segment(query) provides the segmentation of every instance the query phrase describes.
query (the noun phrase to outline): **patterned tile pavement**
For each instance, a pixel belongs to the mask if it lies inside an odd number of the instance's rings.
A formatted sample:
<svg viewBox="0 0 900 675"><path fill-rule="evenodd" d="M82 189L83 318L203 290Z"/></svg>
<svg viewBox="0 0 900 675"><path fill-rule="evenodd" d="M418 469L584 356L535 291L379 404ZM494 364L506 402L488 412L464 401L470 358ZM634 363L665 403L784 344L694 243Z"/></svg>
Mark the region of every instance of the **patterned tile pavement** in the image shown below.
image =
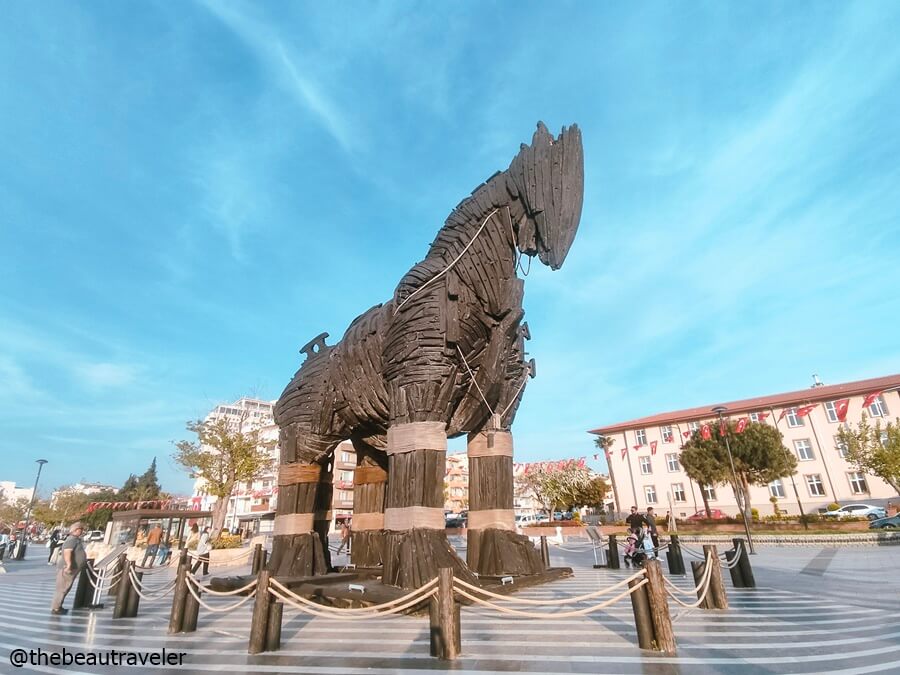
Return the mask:
<svg viewBox="0 0 900 675"><path fill-rule="evenodd" d="M638 650L629 600L587 617L556 620L522 619L498 615L492 610L468 607L462 611L463 655L457 662L447 663L430 658L427 619L404 616L355 621L310 617L285 609L282 651L249 657L246 650L252 602L225 615L202 610L196 634L171 636L166 634L170 596L157 603L142 602L138 618L112 620L112 603L103 610L74 612L60 617L48 614L54 571L39 560L41 548L30 561L6 564L0 582L0 673L149 673L175 670L186 673L231 672L235 673L410 674L450 670L463 673L610 673L659 675L723 673L900 673L900 582L896 574L900 546L860 549L789 548L761 547L753 562L759 589L734 590L725 574L731 609L724 611L685 610L672 605L678 648L677 656L665 657ZM39 649L50 652L63 650L93 652L111 649L133 652L166 651L186 653L182 668L59 666L46 665L14 668L8 659L12 649ZM523 597L561 599L603 588L628 575L628 571L591 570L591 553L553 550L554 564L573 566L575 577L521 592ZM169 572L152 576L151 586L162 585ZM684 589L693 584L676 576L673 581ZM231 598L209 600L214 604L230 604Z"/></svg>

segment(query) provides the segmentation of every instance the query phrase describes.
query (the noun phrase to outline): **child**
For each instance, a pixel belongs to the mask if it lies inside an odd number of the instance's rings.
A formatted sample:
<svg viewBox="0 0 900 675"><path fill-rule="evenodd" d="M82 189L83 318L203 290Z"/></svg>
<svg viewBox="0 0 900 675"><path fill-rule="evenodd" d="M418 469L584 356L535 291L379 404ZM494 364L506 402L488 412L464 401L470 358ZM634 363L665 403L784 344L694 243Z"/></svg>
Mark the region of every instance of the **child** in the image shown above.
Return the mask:
<svg viewBox="0 0 900 675"><path fill-rule="evenodd" d="M626 568L630 568L633 562L637 568L637 566L634 557L637 550L638 538L634 531L630 531L627 537L624 550L624 562Z"/></svg>
<svg viewBox="0 0 900 675"><path fill-rule="evenodd" d="M648 525L645 523L642 529L642 533L641 544L643 551L646 555L647 559L656 559L656 554L651 531Z"/></svg>

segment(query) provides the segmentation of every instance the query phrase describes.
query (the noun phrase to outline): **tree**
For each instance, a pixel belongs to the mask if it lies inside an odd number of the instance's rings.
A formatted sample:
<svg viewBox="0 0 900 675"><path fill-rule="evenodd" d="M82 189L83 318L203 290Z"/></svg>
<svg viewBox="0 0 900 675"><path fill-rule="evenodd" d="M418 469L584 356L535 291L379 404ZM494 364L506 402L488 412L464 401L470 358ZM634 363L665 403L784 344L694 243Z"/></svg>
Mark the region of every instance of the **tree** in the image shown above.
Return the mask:
<svg viewBox="0 0 900 675"><path fill-rule="evenodd" d="M609 491L609 486L602 477L596 476L589 481L580 492L576 494L570 506L583 506L603 510L606 495Z"/></svg>
<svg viewBox="0 0 900 675"><path fill-rule="evenodd" d="M736 433L736 423L724 420L722 425L714 424L712 436L707 440L703 439L701 431L696 431L685 445L681 457L681 462L689 476L703 486L731 482L736 497L742 506L745 519L751 519L750 485L764 486L780 477L795 474L798 459L783 444L783 436L776 428L763 423L751 422L746 425L742 433ZM733 485L733 478L725 442L726 436L731 450L737 484ZM708 502L704 495L704 505L709 516Z"/></svg>
<svg viewBox="0 0 900 675"><path fill-rule="evenodd" d="M117 494L117 499L121 501L136 501L135 496L138 490L138 478L133 474L129 474L129 476Z"/></svg>
<svg viewBox="0 0 900 675"><path fill-rule="evenodd" d="M201 478L204 482L204 488L209 494L217 497L213 510L211 534L213 539L217 539L224 525L229 501L235 487L239 482L255 480L271 469L272 459L267 448L260 444L258 426L245 431L246 411L236 424L223 417L206 421L197 420L187 424L187 430L198 435L198 441L180 441L175 443L176 451L173 455L174 460L187 470L193 478Z"/></svg>
<svg viewBox="0 0 900 675"><path fill-rule="evenodd" d="M577 503L577 497L585 492L592 479L592 475L585 465L583 460L567 460L567 461L543 463L527 467L525 472L517 478L517 491L520 496L532 495L542 507L550 513L551 518L557 507L567 507Z"/></svg>
<svg viewBox="0 0 900 675"><path fill-rule="evenodd" d="M838 430L838 439L846 447L847 459L860 471L881 478L900 495L900 417L893 423L888 422L883 429L880 420L876 420L874 428L869 423L867 417L864 413L855 431L846 426Z"/></svg>
<svg viewBox="0 0 900 675"><path fill-rule="evenodd" d="M138 479L135 494L135 501L152 500L160 498L161 494L161 487L158 481L157 470L156 457L154 457L150 466Z"/></svg>
<svg viewBox="0 0 900 675"><path fill-rule="evenodd" d="M18 522L24 520L27 512L30 500L25 497L20 497L13 502L8 501L4 502L0 502L0 520L6 523L9 527L14 528Z"/></svg>

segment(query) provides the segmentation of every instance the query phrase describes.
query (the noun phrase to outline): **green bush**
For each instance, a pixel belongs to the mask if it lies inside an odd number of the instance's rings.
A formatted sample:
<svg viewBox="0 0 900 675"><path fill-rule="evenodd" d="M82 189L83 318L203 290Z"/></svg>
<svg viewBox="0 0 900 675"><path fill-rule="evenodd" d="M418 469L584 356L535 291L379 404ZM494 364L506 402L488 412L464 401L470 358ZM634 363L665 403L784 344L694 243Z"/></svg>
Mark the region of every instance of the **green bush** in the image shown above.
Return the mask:
<svg viewBox="0 0 900 675"><path fill-rule="evenodd" d="M834 511L839 510L840 506L837 502L832 502L827 506L827 510L830 511Z"/></svg>
<svg viewBox="0 0 900 675"><path fill-rule="evenodd" d="M751 517L752 521L757 522L760 520L760 516L759 512L757 508L751 508Z"/></svg>
<svg viewBox="0 0 900 675"><path fill-rule="evenodd" d="M223 534L212 543L212 550L229 549L240 548L242 544L241 536L235 536Z"/></svg>

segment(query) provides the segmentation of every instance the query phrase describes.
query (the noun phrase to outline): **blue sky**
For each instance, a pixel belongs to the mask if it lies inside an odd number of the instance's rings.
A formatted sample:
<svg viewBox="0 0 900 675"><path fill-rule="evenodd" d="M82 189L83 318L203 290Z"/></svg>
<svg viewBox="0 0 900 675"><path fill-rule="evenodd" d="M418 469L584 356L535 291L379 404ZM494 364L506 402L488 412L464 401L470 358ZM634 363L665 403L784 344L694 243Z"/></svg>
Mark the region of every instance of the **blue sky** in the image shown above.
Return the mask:
<svg viewBox="0 0 900 675"><path fill-rule="evenodd" d="M897 335L900 238L900 6L894 2L736 3L354 3L106 2L7 3L0 33L0 477L30 486L37 457L46 458L43 489L83 479L118 484L158 456L164 489L186 493L191 483L170 461L173 440L189 437L183 423L245 393L276 399L300 363L299 347L322 330L338 338L355 315L388 298L404 272L421 257L452 206L495 170L504 168L540 118L554 130L577 121L585 142L586 192L581 227L565 266L556 273L536 263L526 283L526 309L539 376L530 383L514 428L518 459L526 461L593 454L588 428L667 410L806 387L814 371L830 383L900 372Z"/></svg>

